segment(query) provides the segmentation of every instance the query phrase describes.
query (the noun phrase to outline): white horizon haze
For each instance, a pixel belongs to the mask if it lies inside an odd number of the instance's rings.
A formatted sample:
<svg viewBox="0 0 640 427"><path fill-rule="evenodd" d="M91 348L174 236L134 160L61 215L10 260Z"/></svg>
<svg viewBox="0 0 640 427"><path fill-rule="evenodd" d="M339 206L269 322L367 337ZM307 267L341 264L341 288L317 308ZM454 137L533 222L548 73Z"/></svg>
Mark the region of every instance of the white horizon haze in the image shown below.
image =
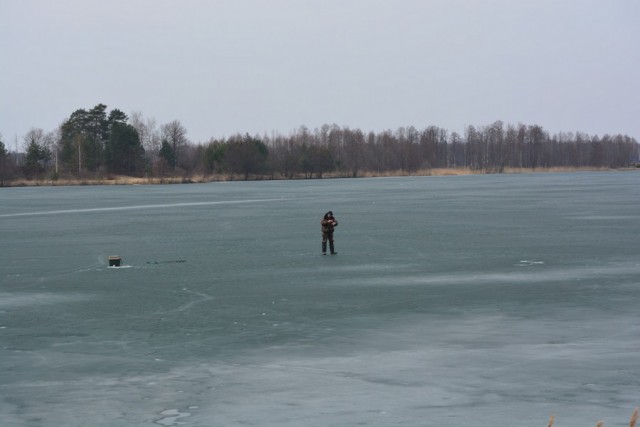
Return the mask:
<svg viewBox="0 0 640 427"><path fill-rule="evenodd" d="M160 125L177 119L186 128L189 141L197 143L238 134L288 134L303 125L311 129L331 124L375 132L409 126L421 129L431 125L462 134L467 126L484 126L499 120L507 124L540 125L550 133L582 131L590 135L625 134L640 140L640 79L636 78L640 67L640 1L632 0L519 0L185 0L115 0L108 2L73 0L0 0L0 132L4 143L12 150L32 127L52 132L77 109L90 109L100 103L127 113L138 112Z"/></svg>

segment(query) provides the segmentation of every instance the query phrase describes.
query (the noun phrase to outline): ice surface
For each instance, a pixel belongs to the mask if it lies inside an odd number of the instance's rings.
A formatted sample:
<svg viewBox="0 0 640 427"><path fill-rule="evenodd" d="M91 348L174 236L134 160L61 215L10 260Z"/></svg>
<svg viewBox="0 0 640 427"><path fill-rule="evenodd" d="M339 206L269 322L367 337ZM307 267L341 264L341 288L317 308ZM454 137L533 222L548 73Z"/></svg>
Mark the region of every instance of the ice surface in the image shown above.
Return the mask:
<svg viewBox="0 0 640 427"><path fill-rule="evenodd" d="M545 425L552 413L557 426L612 425L625 425L640 400L640 311L640 266L637 238L640 234L640 175L631 172L252 182L164 186L22 188L1 189L0 214L0 426L389 426L448 426ZM320 256L320 218L331 209L341 223L335 233L338 256ZM127 268L109 268L107 257L119 254Z"/></svg>

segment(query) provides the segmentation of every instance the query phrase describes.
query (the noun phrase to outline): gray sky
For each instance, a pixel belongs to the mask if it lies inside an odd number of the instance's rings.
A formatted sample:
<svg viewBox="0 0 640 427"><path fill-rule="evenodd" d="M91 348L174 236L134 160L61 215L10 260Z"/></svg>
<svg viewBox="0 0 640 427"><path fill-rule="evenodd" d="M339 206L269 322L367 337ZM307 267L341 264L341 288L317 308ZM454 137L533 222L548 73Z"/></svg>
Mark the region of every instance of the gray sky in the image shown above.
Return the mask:
<svg viewBox="0 0 640 427"><path fill-rule="evenodd" d="M102 103L125 112L139 111L159 125L177 119L186 127L190 141L201 142L238 133L289 133L303 124L312 130L327 123L377 132L412 125L420 130L432 124L462 134L467 125L485 126L493 122L539 124L551 133L580 131L595 135L622 133L640 139L640 0L119 0L0 0L0 132L10 149L31 127L53 132L73 111Z"/></svg>

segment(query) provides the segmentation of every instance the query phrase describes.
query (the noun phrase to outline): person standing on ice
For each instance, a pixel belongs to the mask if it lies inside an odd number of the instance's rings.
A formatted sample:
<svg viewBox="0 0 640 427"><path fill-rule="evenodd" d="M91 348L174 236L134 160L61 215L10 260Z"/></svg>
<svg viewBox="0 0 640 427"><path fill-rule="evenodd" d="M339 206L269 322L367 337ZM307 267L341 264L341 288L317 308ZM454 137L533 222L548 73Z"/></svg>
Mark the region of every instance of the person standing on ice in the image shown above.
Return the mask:
<svg viewBox="0 0 640 427"><path fill-rule="evenodd" d="M326 256L327 241L329 241L330 250L331 254L337 254L334 247L334 241L333 237L334 229L338 225L338 221L334 218L332 210L326 213L321 221L322 237L322 254Z"/></svg>

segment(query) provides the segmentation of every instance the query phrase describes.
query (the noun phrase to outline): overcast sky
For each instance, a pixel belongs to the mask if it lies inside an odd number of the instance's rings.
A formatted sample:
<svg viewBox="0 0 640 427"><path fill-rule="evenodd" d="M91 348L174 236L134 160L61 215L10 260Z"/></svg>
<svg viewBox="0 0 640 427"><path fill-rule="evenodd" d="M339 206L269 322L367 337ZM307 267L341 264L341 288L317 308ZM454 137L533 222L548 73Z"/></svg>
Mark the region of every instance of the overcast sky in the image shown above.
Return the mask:
<svg viewBox="0 0 640 427"><path fill-rule="evenodd" d="M275 131L286 135L303 125L313 130L327 123L374 132L412 125L420 130L432 125L463 134L466 125L483 126L500 119L507 124L539 124L551 133L581 131L593 135L624 133L640 140L640 0L108 0L0 0L0 134L10 150L33 127L53 132L73 111L102 103L129 113L137 111L161 124L179 119L193 143L240 133L261 134Z"/></svg>

